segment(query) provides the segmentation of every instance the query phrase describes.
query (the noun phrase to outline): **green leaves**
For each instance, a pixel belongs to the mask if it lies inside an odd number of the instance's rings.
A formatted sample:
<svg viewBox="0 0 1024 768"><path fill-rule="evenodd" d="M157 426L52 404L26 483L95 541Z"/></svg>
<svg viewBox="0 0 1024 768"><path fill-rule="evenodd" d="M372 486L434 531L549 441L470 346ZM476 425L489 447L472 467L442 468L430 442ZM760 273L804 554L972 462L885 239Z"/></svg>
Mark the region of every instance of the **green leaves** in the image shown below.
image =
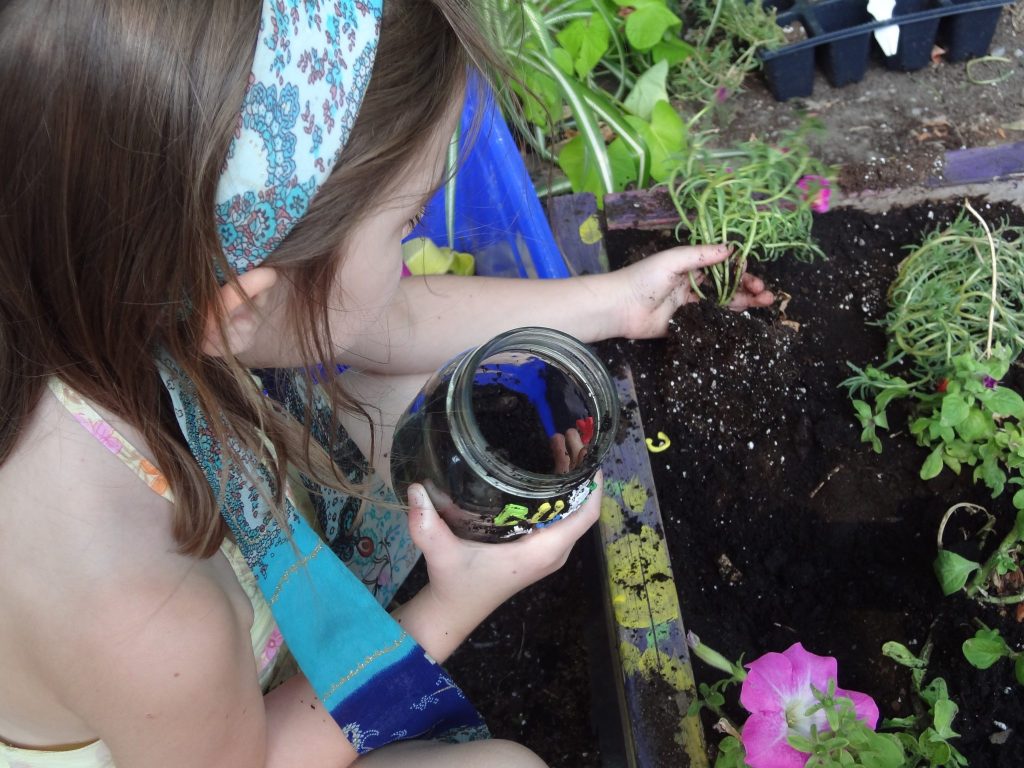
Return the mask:
<svg viewBox="0 0 1024 768"><path fill-rule="evenodd" d="M1024 419L1024 399L1017 393L1009 388L1000 386L990 391L988 395L981 398L986 408L994 414L1017 419Z"/></svg>
<svg viewBox="0 0 1024 768"><path fill-rule="evenodd" d="M940 412L940 421L943 426L955 427L966 419L970 410L970 405L960 393L951 392L942 398Z"/></svg>
<svg viewBox="0 0 1024 768"><path fill-rule="evenodd" d="M939 580L942 591L945 596L949 596L963 589L972 573L980 569L980 564L970 560L948 550L943 549L939 551L933 565L936 574Z"/></svg>
<svg viewBox="0 0 1024 768"><path fill-rule="evenodd" d="M979 669L988 669L1004 658L1013 659L1014 678L1018 684L1024 685L1024 652L1013 651L1003 638L997 629L991 629L983 626L976 632L974 637L965 641L962 646L963 653L968 662Z"/></svg>
<svg viewBox="0 0 1024 768"><path fill-rule="evenodd" d="M670 106L667 85L670 68L690 55L693 49L679 38L681 23L666 0L616 0L619 12L606 0L578 0L553 4L543 0L500 3L501 12L489 15L492 31L516 73L508 90L516 96L504 105L506 117L539 155L558 162L575 192L593 192L602 206L604 194L625 189L629 185L645 186L650 183L652 159L664 175L667 158L681 149L682 121ZM656 109L662 103L673 115ZM678 135L672 141L666 135L672 131Z"/></svg>
<svg viewBox="0 0 1024 768"><path fill-rule="evenodd" d="M650 124L637 117L627 117L627 121L643 138L650 152L651 164L650 176L657 181L665 181L673 171L675 156L683 150L686 138L686 125L667 101L660 101L652 107Z"/></svg>
<svg viewBox="0 0 1024 768"><path fill-rule="evenodd" d="M965 658L975 667L983 670L989 668L1002 658L1011 656L1013 652L1002 637L997 629L986 629L978 630L973 638L966 640L963 644L962 648Z"/></svg>
<svg viewBox="0 0 1024 768"><path fill-rule="evenodd" d="M943 446L940 445L931 452L921 467L920 474L921 479L926 480L932 479L940 473L944 465L943 456L944 455Z"/></svg>
<svg viewBox="0 0 1024 768"><path fill-rule="evenodd" d="M635 86L623 103L624 108L633 115L645 120L650 120L655 105L660 102L668 103L669 98L666 85L669 66L667 61L660 61L638 78Z"/></svg>
<svg viewBox="0 0 1024 768"><path fill-rule="evenodd" d="M960 735L951 727L958 712L958 706L950 699L947 686L942 677L933 678L925 687L923 683L930 652L930 643L926 644L920 658L901 644L889 641L883 645L883 653L897 662L912 669L912 678L915 694L926 709L924 713L905 718L885 720L882 727L887 730L892 730L905 754L902 762L887 764L897 768L912 768L918 766L934 768L951 768L968 765L966 760L949 742ZM919 712L923 707L915 707Z"/></svg>
<svg viewBox="0 0 1024 768"><path fill-rule="evenodd" d="M669 29L678 29L681 25L681 19L668 9L665 0L615 0L616 4L623 8L634 9L626 15L625 30L626 37L632 47L639 51L647 51L661 41Z"/></svg>
<svg viewBox="0 0 1024 768"><path fill-rule="evenodd" d="M592 13L589 17L572 21L556 34L557 41L568 53L572 60L573 69L581 80L586 78L609 50L611 43L611 32L603 19L596 13Z"/></svg>

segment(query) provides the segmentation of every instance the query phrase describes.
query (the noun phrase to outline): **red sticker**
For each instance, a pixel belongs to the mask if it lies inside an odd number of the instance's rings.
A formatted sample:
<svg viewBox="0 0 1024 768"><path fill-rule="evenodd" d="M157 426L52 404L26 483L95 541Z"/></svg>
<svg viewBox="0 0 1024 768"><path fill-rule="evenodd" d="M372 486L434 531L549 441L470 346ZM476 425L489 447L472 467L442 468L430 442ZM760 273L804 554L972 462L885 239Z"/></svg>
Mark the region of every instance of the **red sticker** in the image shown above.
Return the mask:
<svg viewBox="0 0 1024 768"><path fill-rule="evenodd" d="M584 445L588 445L592 439L594 434L594 419L592 415L587 417L576 420L576 426L581 438L581 440Z"/></svg>

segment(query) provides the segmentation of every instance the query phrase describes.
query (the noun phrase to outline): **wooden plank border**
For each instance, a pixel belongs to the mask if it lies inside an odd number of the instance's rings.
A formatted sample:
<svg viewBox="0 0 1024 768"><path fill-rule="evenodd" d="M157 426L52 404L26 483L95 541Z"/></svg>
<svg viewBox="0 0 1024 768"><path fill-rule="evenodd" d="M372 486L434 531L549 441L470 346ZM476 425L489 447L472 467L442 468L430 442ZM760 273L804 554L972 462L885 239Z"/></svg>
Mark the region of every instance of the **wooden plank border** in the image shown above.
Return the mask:
<svg viewBox="0 0 1024 768"><path fill-rule="evenodd" d="M604 465L605 491L598 530L603 609L607 620L619 710L628 765L633 768L708 768L706 745L699 718L686 716L696 691L683 622L651 469L631 371L624 362L614 374L625 415L619 437ZM573 275L607 269L602 238L596 238L592 225L600 216L592 195L575 195L553 202L550 208L553 231Z"/></svg>

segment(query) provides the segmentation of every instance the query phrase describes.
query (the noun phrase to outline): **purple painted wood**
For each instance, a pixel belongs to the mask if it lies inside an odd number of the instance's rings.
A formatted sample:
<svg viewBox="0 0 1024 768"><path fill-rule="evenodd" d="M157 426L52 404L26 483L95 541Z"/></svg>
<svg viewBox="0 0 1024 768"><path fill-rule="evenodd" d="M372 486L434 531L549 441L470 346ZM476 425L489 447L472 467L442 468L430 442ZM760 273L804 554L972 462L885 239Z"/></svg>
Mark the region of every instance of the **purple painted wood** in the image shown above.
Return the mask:
<svg viewBox="0 0 1024 768"><path fill-rule="evenodd" d="M992 147L980 147L947 152L944 170L940 178L930 180L929 186L947 186L972 183L982 183L1018 174L1024 174L1024 141Z"/></svg>
<svg viewBox="0 0 1024 768"><path fill-rule="evenodd" d="M605 486L600 523L597 527L603 604L615 673L614 685L629 768L708 768L704 736L698 716L687 717L687 709L697 694L681 614L650 464L646 439L639 413L632 374L627 364L617 362L613 367L623 412L619 436L603 466ZM598 212L591 196L574 195L550 206L552 229L572 273L606 269L593 260L601 253L601 243L579 241L593 240L594 232L586 222ZM605 197L606 215L609 198Z"/></svg>
<svg viewBox="0 0 1024 768"><path fill-rule="evenodd" d="M558 222L552 227L556 242L571 273L575 275L584 274L594 274L607 271L607 259L604 253L600 213L594 196L590 194L559 195L548 201L548 214L552 222Z"/></svg>
<svg viewBox="0 0 1024 768"><path fill-rule="evenodd" d="M606 195L604 201L606 224L607 230L636 229L654 230L661 229L674 229L679 222L679 217L667 191L663 189L629 191Z"/></svg>

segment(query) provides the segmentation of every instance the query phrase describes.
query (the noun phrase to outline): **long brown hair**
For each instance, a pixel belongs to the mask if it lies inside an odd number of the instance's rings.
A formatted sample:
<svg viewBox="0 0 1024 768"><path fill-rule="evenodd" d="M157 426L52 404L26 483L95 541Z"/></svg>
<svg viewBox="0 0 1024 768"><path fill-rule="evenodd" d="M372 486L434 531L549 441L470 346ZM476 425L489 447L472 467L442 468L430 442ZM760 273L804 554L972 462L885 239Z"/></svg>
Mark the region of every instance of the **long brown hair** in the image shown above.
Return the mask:
<svg viewBox="0 0 1024 768"><path fill-rule="evenodd" d="M152 351L163 343L196 384L203 409L225 416L210 422L223 446L233 438L265 455L259 434L263 431L276 449L267 459L275 475L278 503L288 461L326 483L346 489L345 477L308 441L309 427L289 419L258 393L235 361L201 355L204 319L218 298L217 266L228 275L213 218L217 182L237 120L255 45L262 4L261 0L12 0L0 5L0 186L0 461L9 458L49 376L57 375L84 396L139 429L175 494L173 533L182 553L209 557L225 535L215 497L166 407ZM369 88L342 158L308 213L271 259L294 285L290 314L306 360L332 360L328 295L346 233L369 213L384 191L380 181L394 179L410 166L464 84L467 67L489 68L498 65L467 0L385 0L380 44ZM324 384L335 407L363 411L341 393L329 377Z"/></svg>

